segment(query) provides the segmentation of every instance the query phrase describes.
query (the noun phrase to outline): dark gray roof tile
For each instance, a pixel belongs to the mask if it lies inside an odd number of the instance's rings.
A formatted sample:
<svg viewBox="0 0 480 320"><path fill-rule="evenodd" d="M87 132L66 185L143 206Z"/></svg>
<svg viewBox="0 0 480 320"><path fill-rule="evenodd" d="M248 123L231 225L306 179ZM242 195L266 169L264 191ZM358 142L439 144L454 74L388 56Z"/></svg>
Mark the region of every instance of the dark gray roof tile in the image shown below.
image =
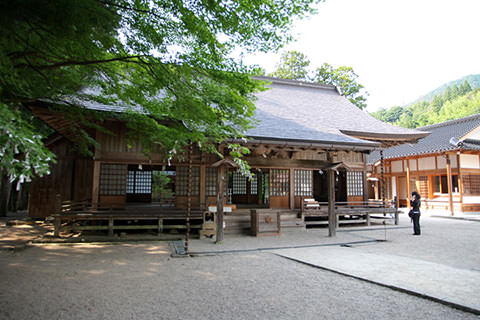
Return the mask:
<svg viewBox="0 0 480 320"><path fill-rule="evenodd" d="M480 136L479 132L480 124L480 114L475 115L419 128L418 130L431 132L430 136L421 139L415 144L406 144L390 148L384 150L384 158L389 159L415 155L428 154L453 150L457 150L457 146L453 143L458 141L463 144L463 149L480 150ZM367 159L367 163L373 163L380 160L380 153L377 151L369 155Z"/></svg>

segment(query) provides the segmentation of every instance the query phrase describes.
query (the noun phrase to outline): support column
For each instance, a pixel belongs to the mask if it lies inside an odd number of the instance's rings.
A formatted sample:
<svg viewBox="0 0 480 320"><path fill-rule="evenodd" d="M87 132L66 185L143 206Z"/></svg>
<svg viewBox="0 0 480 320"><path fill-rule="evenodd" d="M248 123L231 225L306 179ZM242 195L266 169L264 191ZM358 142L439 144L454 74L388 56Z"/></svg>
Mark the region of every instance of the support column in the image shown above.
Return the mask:
<svg viewBox="0 0 480 320"><path fill-rule="evenodd" d="M200 209L202 210L206 210L207 208L206 189L206 165L201 165L200 168Z"/></svg>
<svg viewBox="0 0 480 320"><path fill-rule="evenodd" d="M380 184L381 182L380 197L383 203L384 201L385 203L385 172L384 159L383 150L380 150L381 164L381 179Z"/></svg>
<svg viewBox="0 0 480 320"><path fill-rule="evenodd" d="M295 199L294 194L295 190L294 183L295 183L294 178L294 170L295 169L291 168L289 170L289 178L290 182L289 189L289 194L290 210L294 210L295 206Z"/></svg>
<svg viewBox="0 0 480 320"><path fill-rule="evenodd" d="M185 246L185 250L188 254L189 247L190 233L190 227L191 207L192 185L192 179L193 181L192 172L192 164L193 146L191 142L190 143L189 147L188 160L188 171L187 192L187 201L186 222L186 231Z"/></svg>
<svg viewBox="0 0 480 320"><path fill-rule="evenodd" d="M458 179L459 195L459 199L461 211L463 212L463 188L463 178L461 170L460 157L460 151L458 151L456 156L457 158L457 167Z"/></svg>
<svg viewBox="0 0 480 320"><path fill-rule="evenodd" d="M453 202L452 187L452 180L451 163L450 158L448 154L445 155L446 159L447 179L448 192L449 200L449 212L450 210L452 217L454 214Z"/></svg>
<svg viewBox="0 0 480 320"><path fill-rule="evenodd" d="M363 201L366 202L368 201L368 187L367 172L365 168L364 169L362 172L362 176L363 190Z"/></svg>
<svg viewBox="0 0 480 320"><path fill-rule="evenodd" d="M99 194L100 176L101 166L101 162L99 161L94 161L93 172L93 176L92 197L92 210L95 211L98 209Z"/></svg>
<svg viewBox="0 0 480 320"><path fill-rule="evenodd" d="M224 240L223 221L223 209L224 193L225 171L225 165L218 166L217 177L217 224L216 243L220 243Z"/></svg>
<svg viewBox="0 0 480 320"><path fill-rule="evenodd" d="M335 209L335 174L334 170L330 169L327 170L328 190L328 219L329 233L329 237L335 237L336 233L337 219ZM329 152L327 156L330 164L333 160Z"/></svg>
<svg viewBox="0 0 480 320"><path fill-rule="evenodd" d="M410 181L410 172L409 159L406 160L407 164L406 178L407 196L407 205L408 209L411 209L410 201L409 200L411 196L411 192Z"/></svg>

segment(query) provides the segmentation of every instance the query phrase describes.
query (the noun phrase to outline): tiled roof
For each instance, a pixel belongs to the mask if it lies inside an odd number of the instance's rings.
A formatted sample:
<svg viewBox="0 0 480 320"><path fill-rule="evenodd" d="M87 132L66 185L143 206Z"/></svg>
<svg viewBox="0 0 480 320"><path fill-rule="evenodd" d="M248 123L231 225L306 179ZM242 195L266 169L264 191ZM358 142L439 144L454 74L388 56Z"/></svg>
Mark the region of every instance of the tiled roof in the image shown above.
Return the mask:
<svg viewBox="0 0 480 320"><path fill-rule="evenodd" d="M417 155L434 153L455 150L461 145L464 150L480 150L480 130L475 130L480 128L480 113L472 116L462 118L441 123L420 128L418 130L431 132L430 136L421 139L415 144L406 144L390 148L384 150L384 158L389 159ZM369 163L374 163L380 159L380 153L377 151L369 155L367 161Z"/></svg>
<svg viewBox="0 0 480 320"><path fill-rule="evenodd" d="M266 77L254 77L254 79L267 81L269 89L256 94L257 98L255 102L256 110L255 117L258 122L256 127L247 131L245 136L258 140L278 141L282 143L322 145L335 147L356 148L364 150L373 150L381 145L377 142L368 141L363 137L370 137L374 141L385 138L413 141L426 134L416 130L403 128L384 123L372 117L366 112L361 110L340 94L335 86ZM123 112L132 108L138 111L143 112L140 106L111 106L92 101L72 101L88 109L109 112ZM97 94L98 90L89 89L84 93Z"/></svg>
<svg viewBox="0 0 480 320"><path fill-rule="evenodd" d="M357 107L344 97L340 95L334 86L315 84L296 81L262 77L257 79L270 81L269 90L264 91L257 94L256 109L255 117L259 122L256 128L247 131L246 135L258 139L268 139L268 138L319 142L327 142L335 144L345 144L377 147L378 143L357 138L353 136L374 136L378 135L398 137L405 139L417 137L419 133L423 136L425 134L416 130L402 128L379 121ZM362 134L350 134L350 132Z"/></svg>

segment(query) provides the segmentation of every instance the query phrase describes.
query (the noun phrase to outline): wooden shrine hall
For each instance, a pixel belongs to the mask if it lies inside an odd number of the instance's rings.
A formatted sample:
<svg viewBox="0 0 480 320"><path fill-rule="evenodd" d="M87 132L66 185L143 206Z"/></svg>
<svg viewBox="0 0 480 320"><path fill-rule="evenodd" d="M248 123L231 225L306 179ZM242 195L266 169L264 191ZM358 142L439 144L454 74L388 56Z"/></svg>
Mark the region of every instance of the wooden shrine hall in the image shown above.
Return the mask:
<svg viewBox="0 0 480 320"><path fill-rule="evenodd" d="M129 146L127 139L128 132L124 123L112 119L98 123L113 134L108 134L103 130L94 130L90 135L97 143L93 157L80 156L73 150L71 128L77 125L73 120L64 118L44 104L30 104L31 111L56 131L46 143L57 156L57 163L52 165L51 174L33 181L30 187L29 204L29 215L35 219L57 214L57 235L64 222L71 222L82 216L105 221L99 224L111 234L117 230L135 228L125 221L148 219L150 224L144 224L144 229L155 229L159 232L174 228L180 229L201 228L203 213L217 211L217 241L223 239L224 223L223 218L239 216L251 210L268 210L294 216L299 225L304 227L308 216L319 213L328 217L329 234L334 235L338 223L337 216L342 214L341 205L349 209L342 215L351 216L358 212L368 212L368 199L366 189L366 157L372 151L404 143L414 143L429 132L401 128L380 122L359 109L339 93L334 86L256 76L257 80L266 81L268 89L257 94L255 118L257 122L256 127L247 131L245 145L252 151L245 159L251 167L252 175L251 180L239 173L234 162L202 151L195 146L190 147L185 160L172 159L168 161L159 154L144 155L141 144ZM111 110L111 106L89 103L88 108L96 112ZM386 205L375 203L371 212L386 212L376 210ZM250 227L250 215L245 215L246 228ZM224 146L220 143L218 150L222 153Z"/></svg>

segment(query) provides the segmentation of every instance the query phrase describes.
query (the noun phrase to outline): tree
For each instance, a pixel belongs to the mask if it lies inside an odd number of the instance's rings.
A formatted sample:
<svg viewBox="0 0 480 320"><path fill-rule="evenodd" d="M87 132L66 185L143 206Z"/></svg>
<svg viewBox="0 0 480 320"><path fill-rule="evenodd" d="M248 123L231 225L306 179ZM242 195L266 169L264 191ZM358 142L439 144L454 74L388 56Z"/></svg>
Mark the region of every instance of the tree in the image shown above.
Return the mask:
<svg viewBox="0 0 480 320"><path fill-rule="evenodd" d="M310 63L309 59L304 54L297 51L287 51L282 54L280 61L277 65L276 69L270 76L284 79L301 80L309 80L308 72L308 67Z"/></svg>
<svg viewBox="0 0 480 320"><path fill-rule="evenodd" d="M229 137L240 137L250 125L254 107L252 101L254 92L261 87L247 75L250 69L229 56L233 48L239 46L248 51L262 51L275 50L291 37L288 31L292 20L312 12L310 5L316 0L277 1L261 0L253 2L248 0L230 1L137 0L84 0L80 1L62 0L18 0L1 2L0 10L0 108L12 111L8 117L19 135L29 132L31 141L37 135L20 120L23 107L36 101L50 101L67 116L82 120L77 129L81 131L87 126L92 126L91 116L83 114L82 104L86 101L94 101L116 106L128 107L130 111L122 116L147 150L160 146L166 157L179 152L191 141L213 152L215 144ZM2 168L7 170L11 180L20 177L2 157ZM30 176L42 174L34 162L28 162L33 170L22 172ZM13 157L21 163L25 158L16 152ZM43 145L41 155L49 154ZM85 140L78 140L77 145L86 144ZM164 126L165 120L174 125ZM3 143L2 148L11 148Z"/></svg>
<svg viewBox="0 0 480 320"><path fill-rule="evenodd" d="M340 88L343 95L359 108L362 109L366 108L366 96L369 92L361 93L364 88L364 86L357 82L358 76L354 71L352 67L342 66L335 68L331 65L325 62L321 67L317 68L314 78L316 82L334 85Z"/></svg>
<svg viewBox="0 0 480 320"><path fill-rule="evenodd" d="M280 61L277 65L276 70L269 75L271 76L286 79L310 81L326 84L334 85L340 88L342 94L354 104L362 110L366 107L366 96L368 92L360 93L365 87L357 82L358 76L351 67L342 66L338 68L335 68L326 62L320 67L315 70L313 77L309 75L313 73L308 69L310 62L306 55L297 51L288 51L283 53Z"/></svg>

